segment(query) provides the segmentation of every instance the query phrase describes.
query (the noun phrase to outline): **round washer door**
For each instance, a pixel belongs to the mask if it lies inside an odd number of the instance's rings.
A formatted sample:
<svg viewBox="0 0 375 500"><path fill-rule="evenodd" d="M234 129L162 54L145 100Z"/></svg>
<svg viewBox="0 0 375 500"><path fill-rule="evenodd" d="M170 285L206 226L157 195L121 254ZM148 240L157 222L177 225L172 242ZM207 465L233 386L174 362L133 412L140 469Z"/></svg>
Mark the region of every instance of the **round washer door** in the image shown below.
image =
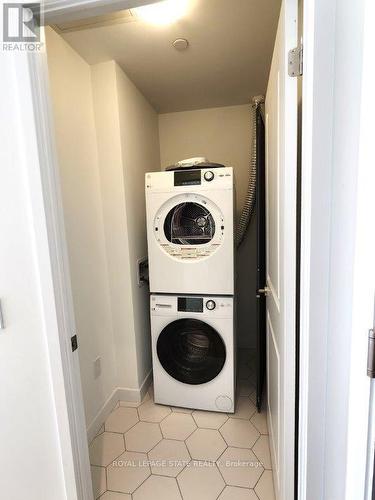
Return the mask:
<svg viewBox="0 0 375 500"><path fill-rule="evenodd" d="M211 326L200 320L187 318L177 320L167 325L160 334L157 341L157 353L159 361L168 374L175 379L186 384L195 385L206 383L214 379L221 371L225 363L226 357L226 348L223 340L217 331Z"/></svg>

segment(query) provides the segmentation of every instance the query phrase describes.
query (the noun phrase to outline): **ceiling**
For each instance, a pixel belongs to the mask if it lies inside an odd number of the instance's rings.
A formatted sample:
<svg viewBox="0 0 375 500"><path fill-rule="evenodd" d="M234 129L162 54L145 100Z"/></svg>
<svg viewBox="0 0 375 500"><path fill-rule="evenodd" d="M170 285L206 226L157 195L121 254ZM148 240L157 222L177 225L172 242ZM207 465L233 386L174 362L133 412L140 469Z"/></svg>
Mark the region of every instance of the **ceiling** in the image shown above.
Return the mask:
<svg viewBox="0 0 375 500"><path fill-rule="evenodd" d="M254 95L265 94L281 0L190 0L189 10L183 18L169 26L153 26L134 18L127 13L122 23L118 18L112 24L105 20L97 27L78 29L61 33L71 46L91 65L110 60L115 60L156 109L160 113L248 103ZM189 48L181 53L172 47L172 42L181 37L189 40Z"/></svg>

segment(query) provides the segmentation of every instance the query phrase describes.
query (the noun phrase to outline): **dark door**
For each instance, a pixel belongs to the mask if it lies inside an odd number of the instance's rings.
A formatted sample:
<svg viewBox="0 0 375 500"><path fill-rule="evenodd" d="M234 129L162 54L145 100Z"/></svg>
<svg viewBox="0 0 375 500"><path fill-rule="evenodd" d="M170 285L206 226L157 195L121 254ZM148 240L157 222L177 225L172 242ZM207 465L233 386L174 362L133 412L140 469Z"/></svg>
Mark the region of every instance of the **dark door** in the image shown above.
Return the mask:
<svg viewBox="0 0 375 500"><path fill-rule="evenodd" d="M262 114L258 106L256 119L257 161L256 207L257 235L257 291L265 288L266 284L266 205L265 188L266 184L265 179L265 129ZM257 293L257 354L256 365L257 371L256 394L256 403L258 411L261 411L263 393L265 381L266 363L266 296L262 293Z"/></svg>

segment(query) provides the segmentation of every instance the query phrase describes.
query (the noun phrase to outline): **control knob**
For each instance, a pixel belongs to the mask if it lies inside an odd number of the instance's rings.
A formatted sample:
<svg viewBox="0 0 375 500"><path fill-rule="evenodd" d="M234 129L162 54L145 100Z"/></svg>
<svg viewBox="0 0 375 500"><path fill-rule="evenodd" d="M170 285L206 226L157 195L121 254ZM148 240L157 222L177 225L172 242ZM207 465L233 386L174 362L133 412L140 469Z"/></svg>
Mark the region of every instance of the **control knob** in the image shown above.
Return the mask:
<svg viewBox="0 0 375 500"><path fill-rule="evenodd" d="M204 179L209 182L213 180L214 178L214 173L211 171L206 171L204 174Z"/></svg>
<svg viewBox="0 0 375 500"><path fill-rule="evenodd" d="M206 308L211 311L215 309L216 305L215 301L211 300L208 300L206 303Z"/></svg>

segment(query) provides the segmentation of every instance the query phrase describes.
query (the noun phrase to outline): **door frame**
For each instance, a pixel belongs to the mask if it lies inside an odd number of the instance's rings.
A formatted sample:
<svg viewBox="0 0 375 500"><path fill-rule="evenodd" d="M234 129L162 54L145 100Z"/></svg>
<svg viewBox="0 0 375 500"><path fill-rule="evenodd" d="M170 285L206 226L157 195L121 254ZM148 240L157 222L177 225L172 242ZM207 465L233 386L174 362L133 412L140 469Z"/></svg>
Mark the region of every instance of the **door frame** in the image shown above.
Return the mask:
<svg viewBox="0 0 375 500"><path fill-rule="evenodd" d="M302 145L301 270L300 321L300 377L298 491L300 500L331 499L363 499L365 492L367 438L368 433L369 381L366 377L367 331L373 325L375 278L375 261L372 254L375 242L373 231L373 194L375 190L375 174L371 159L373 155L372 122L374 114L374 65L370 56L374 41L375 10L371 0L328 2L324 0L304 0L304 55Z"/></svg>
<svg viewBox="0 0 375 500"><path fill-rule="evenodd" d="M304 38L303 121L301 243L301 332L299 456L299 500L324 498L321 494L324 490L324 451L327 445L325 433L327 404L324 389L327 379L327 355L329 324L328 302L331 238L330 222L332 191L333 124L331 119L335 113L333 98L335 71L335 32L336 16L335 3L324 0L304 0ZM20 101L25 102L25 95L30 96L29 106L24 105L23 114L35 126L37 139L24 150L35 148L40 165L40 183L29 181L34 193L32 220L34 231L42 224L46 225L48 242L38 237L36 241L38 256L48 260L53 271L54 303L50 310L58 324L59 337L49 339L48 349L51 360L61 355L62 372L58 364L50 363L55 382L54 391L59 429L67 494L68 499L92 499L91 485L82 397L80 393L78 355L70 350L70 340L74 327L71 290L58 179L57 157L54 143L45 54L32 54L28 56L20 55L16 64L20 81ZM88 16L150 3L158 0L46 0L44 7L45 18L48 23L67 21L81 16L83 12ZM363 341L361 350L353 352L352 361L353 377L350 382L355 382L354 371L363 360ZM50 297L51 288L41 278L41 286L44 297ZM348 474L347 483L349 489L359 465ZM347 457L347 466L355 464L358 452ZM316 343L313 336L318 329L321 333L320 342ZM352 408L351 423L358 415L358 408ZM358 240L358 256L365 245ZM368 185L362 182L363 193L368 192ZM351 451L355 452L354 443L349 441ZM368 10L372 0L366 0ZM315 278L319 269L319 283ZM369 166L360 164L364 171ZM322 265L327 273L321 273ZM353 5L353 14L358 7ZM354 401L355 392L350 394ZM359 279L358 286L364 283Z"/></svg>
<svg viewBox="0 0 375 500"><path fill-rule="evenodd" d="M41 270L40 281L41 292L44 299L44 310L46 325L53 321L58 325L56 330L51 330L48 339L47 348L51 362L54 398L67 500L93 500L93 494L79 363L78 352L72 352L71 339L75 332L75 323L63 210L61 195L57 153L55 142L49 86L47 57L45 52L16 55L14 64L19 84L17 89L22 109L23 121L32 127L35 137L34 141L29 138L30 134L29 130L25 131L25 154L27 158L36 157L39 164L39 178L29 177L32 211L30 215L35 235L35 242ZM44 24L67 21L82 17L83 11L85 17L94 16L121 9L132 8L159 0L46 0L43 6ZM45 231L45 239L39 235L39 231Z"/></svg>

